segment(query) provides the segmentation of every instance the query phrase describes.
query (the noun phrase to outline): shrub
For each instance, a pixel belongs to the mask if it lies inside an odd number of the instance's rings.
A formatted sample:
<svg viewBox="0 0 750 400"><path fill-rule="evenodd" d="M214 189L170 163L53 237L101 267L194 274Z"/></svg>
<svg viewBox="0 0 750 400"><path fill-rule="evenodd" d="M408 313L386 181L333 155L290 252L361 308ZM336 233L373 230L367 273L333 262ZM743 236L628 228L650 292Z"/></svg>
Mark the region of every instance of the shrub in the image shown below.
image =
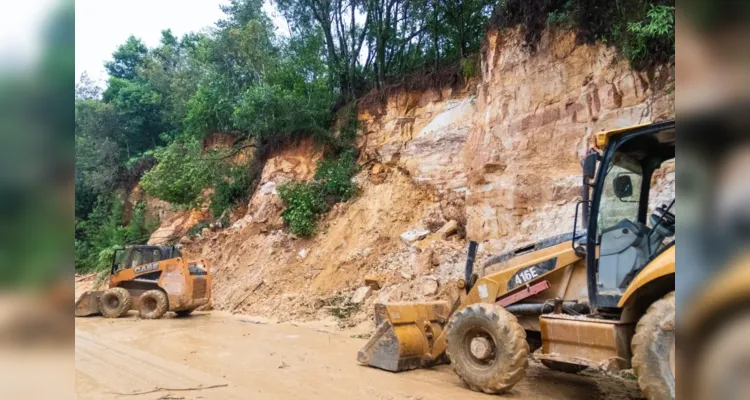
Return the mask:
<svg viewBox="0 0 750 400"><path fill-rule="evenodd" d="M649 57L654 51L669 50L674 51L674 17L674 7L662 5L658 5L650 4L645 20L630 22L627 25L627 30L629 34L629 39L625 41L623 48L623 52L628 59L635 64L641 64L647 62Z"/></svg>
<svg viewBox="0 0 750 400"><path fill-rule="evenodd" d="M477 57L469 57L461 59L460 63L462 74L465 80L475 76L477 72L478 61Z"/></svg>
<svg viewBox="0 0 750 400"><path fill-rule="evenodd" d="M114 250L128 244L144 244L158 225L155 221L150 223L146 219L146 203L142 201L135 205L128 225L123 224L124 211L123 202L115 196L99 196L94 207L87 220L76 220L75 258L75 269L85 271L104 271L110 267Z"/></svg>
<svg viewBox="0 0 750 400"><path fill-rule="evenodd" d="M322 191L328 200L336 202L346 201L354 194L356 187L351 178L356 173L357 169L356 161L353 150L348 150L341 153L337 158L327 158L321 159L318 163L314 179L321 187Z"/></svg>
<svg viewBox="0 0 750 400"><path fill-rule="evenodd" d="M237 166L230 169L228 177L219 179L216 183L209 208L211 213L214 218L219 218L223 214L225 210L231 209L239 200L246 199L251 185L251 177L245 166Z"/></svg>
<svg viewBox="0 0 750 400"><path fill-rule="evenodd" d="M313 181L309 182L291 181L279 186L278 192L286 207L282 215L285 223L294 234L301 236L312 236L315 232L315 226L319 215L328 210L331 204L348 200L356 191L356 186L352 181L352 177L357 171L356 159L353 150L348 150L333 158L324 158L319 161Z"/></svg>
<svg viewBox="0 0 750 400"><path fill-rule="evenodd" d="M194 225L187 231L187 235L191 237L194 237L199 235L203 229L209 227L210 223L209 221L200 221Z"/></svg>
<svg viewBox="0 0 750 400"><path fill-rule="evenodd" d="M315 232L315 227L318 215L327 209L324 199L325 197L321 185L316 182L306 182L292 181L279 185L277 190L286 207L282 214L282 218L292 233L301 236L312 236Z"/></svg>
<svg viewBox="0 0 750 400"><path fill-rule="evenodd" d="M145 174L140 182L144 190L150 195L177 205L191 205L195 203L204 188L209 187L214 175L213 164L202 159L200 142L196 140L176 141L164 148L157 149L154 154L159 163Z"/></svg>

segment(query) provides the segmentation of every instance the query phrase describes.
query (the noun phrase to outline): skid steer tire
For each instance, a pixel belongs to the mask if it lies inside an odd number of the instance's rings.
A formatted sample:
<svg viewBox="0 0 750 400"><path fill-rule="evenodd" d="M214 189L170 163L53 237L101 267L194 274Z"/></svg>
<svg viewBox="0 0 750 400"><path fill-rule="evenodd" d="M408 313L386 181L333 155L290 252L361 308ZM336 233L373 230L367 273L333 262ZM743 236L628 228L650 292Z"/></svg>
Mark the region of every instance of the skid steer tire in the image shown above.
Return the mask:
<svg viewBox="0 0 750 400"><path fill-rule="evenodd" d="M192 312L196 309L189 309L185 310L180 310L175 312L177 317L186 317L192 314Z"/></svg>
<svg viewBox="0 0 750 400"><path fill-rule="evenodd" d="M569 363L551 360L541 360L541 363L546 367L553 370L566 373L575 374L584 371L587 367L585 366Z"/></svg>
<svg viewBox="0 0 750 400"><path fill-rule="evenodd" d="M447 347L446 352L457 375L471 390L492 394L502 393L507 391L523 378L528 364L529 347L526 338L526 333L514 316L501 307L486 303L481 303L468 306L453 316L448 324L446 338Z"/></svg>
<svg viewBox="0 0 750 400"><path fill-rule="evenodd" d="M142 294L140 298L140 303L139 310L141 318L146 319L157 319L162 317L168 311L168 297L162 290L149 290Z"/></svg>
<svg viewBox="0 0 750 400"><path fill-rule="evenodd" d="M675 399L675 381L674 364L676 347L675 346L675 294L671 292L651 305L639 321L631 344L633 356L632 360L633 368L638 378L639 387L648 400L670 400Z"/></svg>
<svg viewBox="0 0 750 400"><path fill-rule="evenodd" d="M123 288L116 287L107 290L102 295L100 301L100 310L103 316L107 318L118 318L125 315L131 309L132 303L132 299L129 292Z"/></svg>

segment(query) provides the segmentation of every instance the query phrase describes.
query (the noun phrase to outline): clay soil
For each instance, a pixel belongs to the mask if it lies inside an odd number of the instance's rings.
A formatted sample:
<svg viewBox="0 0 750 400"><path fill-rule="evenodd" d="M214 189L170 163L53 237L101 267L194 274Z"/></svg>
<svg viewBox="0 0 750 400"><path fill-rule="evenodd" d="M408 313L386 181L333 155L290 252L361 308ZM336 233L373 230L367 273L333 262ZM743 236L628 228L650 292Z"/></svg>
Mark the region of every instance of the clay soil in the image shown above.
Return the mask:
<svg viewBox="0 0 750 400"><path fill-rule="evenodd" d="M463 386L448 365L396 374L358 365L355 359L357 351L366 342L351 331L330 330L309 324L276 323L214 311L203 313L199 312L187 318L167 318L159 320L141 320L133 313L127 317L114 320L99 317L77 318L75 333L76 388L79 399L327 399L490 399L487 395L473 392ZM509 393L496 398L527 399L631 399L641 398L635 382L596 373L569 375L548 370L539 364L532 362L525 378Z"/></svg>

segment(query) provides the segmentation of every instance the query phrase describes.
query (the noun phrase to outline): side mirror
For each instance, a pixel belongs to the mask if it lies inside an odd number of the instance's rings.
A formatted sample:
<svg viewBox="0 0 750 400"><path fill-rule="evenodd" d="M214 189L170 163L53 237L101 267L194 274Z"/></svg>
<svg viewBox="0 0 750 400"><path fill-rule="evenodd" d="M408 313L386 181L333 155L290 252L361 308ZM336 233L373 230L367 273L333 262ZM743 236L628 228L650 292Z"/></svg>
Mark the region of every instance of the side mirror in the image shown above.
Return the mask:
<svg viewBox="0 0 750 400"><path fill-rule="evenodd" d="M629 175L625 174L619 175L613 180L613 187L616 197L622 200L623 199L631 197L633 194L633 188L632 181Z"/></svg>
<svg viewBox="0 0 750 400"><path fill-rule="evenodd" d="M596 172L596 163L599 158L599 154L593 151L587 154L582 163L583 175L584 179L594 179Z"/></svg>

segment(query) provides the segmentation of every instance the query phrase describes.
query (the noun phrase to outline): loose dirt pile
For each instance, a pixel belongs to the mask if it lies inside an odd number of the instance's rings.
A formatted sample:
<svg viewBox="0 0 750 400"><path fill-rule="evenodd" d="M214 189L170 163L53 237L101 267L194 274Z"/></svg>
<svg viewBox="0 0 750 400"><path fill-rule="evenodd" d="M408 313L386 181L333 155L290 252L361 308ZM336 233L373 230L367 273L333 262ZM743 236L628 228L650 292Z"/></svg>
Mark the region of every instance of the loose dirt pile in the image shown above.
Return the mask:
<svg viewBox="0 0 750 400"><path fill-rule="evenodd" d="M278 225L280 208L260 222L235 224L235 228L205 232L195 239L183 241L183 252L189 258L202 258L211 266L214 277L213 308L240 313L265 316L279 320L335 319L342 326L350 326L369 320L373 301L410 300L440 297L442 286L463 275L466 243L460 236L461 226L454 220L459 197L441 199L428 190L416 186L408 175L396 168L380 167L361 172L356 178L359 188L358 196L344 204L339 204L319 222L319 232L311 239L296 238ZM415 229L425 231L425 238L408 243L401 237L403 233ZM266 202L277 203L276 194L269 193ZM448 232L440 231L444 226Z"/></svg>

